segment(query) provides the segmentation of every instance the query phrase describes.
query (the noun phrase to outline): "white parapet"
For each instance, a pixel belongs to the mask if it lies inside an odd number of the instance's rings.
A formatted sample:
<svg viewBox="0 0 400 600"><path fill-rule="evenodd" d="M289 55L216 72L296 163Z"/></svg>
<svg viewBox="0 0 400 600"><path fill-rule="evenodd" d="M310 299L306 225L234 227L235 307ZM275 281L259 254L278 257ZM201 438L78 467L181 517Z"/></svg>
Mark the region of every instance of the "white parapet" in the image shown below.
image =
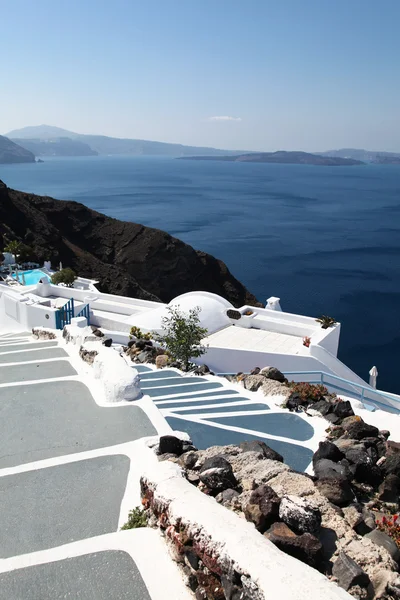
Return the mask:
<svg viewBox="0 0 400 600"><path fill-rule="evenodd" d="M112 348L105 347L98 343L94 345L98 353L93 362L94 376L101 381L105 392L106 401L113 403L123 401L132 401L138 399L142 396L138 372L127 364L123 358Z"/></svg>
<svg viewBox="0 0 400 600"><path fill-rule="evenodd" d="M266 307L268 309L278 311L282 311L280 304L280 298L271 296L272 297L268 298L266 302L267 302Z"/></svg>
<svg viewBox="0 0 400 600"><path fill-rule="evenodd" d="M71 319L71 325L78 328L86 328L87 326L87 319L84 317L75 317Z"/></svg>
<svg viewBox="0 0 400 600"><path fill-rule="evenodd" d="M314 569L281 551L257 531L252 523L241 519L238 515L217 503L214 499L202 493L184 478L181 469L171 462L164 461L147 468L142 477L142 489L145 495L148 491L152 505L160 507L167 515L172 528L184 528L190 539L209 556L217 561L219 569L223 574L237 572L241 577L246 592L255 600L351 600L352 596Z"/></svg>

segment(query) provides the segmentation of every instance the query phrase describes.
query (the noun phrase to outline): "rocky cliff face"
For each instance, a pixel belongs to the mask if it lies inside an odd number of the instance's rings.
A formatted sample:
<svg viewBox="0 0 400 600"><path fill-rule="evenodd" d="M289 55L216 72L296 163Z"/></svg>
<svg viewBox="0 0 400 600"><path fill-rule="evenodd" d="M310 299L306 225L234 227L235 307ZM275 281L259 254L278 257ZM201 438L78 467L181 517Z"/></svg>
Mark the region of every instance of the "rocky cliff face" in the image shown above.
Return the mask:
<svg viewBox="0 0 400 600"><path fill-rule="evenodd" d="M8 138L0 135L0 164L20 163L29 162L35 162L35 157L33 153L8 139Z"/></svg>
<svg viewBox="0 0 400 600"><path fill-rule="evenodd" d="M0 249L3 244L3 237L20 240L31 247L35 256L40 260L51 260L55 265L61 260L64 265L72 267L79 275L99 279L101 291L167 302L182 293L198 290L214 292L226 298L236 306L246 304L257 305L257 300L229 271L226 265L209 254L195 250L190 246L162 231L138 224L119 221L91 210L79 203L52 199L9 189L0 180Z"/></svg>

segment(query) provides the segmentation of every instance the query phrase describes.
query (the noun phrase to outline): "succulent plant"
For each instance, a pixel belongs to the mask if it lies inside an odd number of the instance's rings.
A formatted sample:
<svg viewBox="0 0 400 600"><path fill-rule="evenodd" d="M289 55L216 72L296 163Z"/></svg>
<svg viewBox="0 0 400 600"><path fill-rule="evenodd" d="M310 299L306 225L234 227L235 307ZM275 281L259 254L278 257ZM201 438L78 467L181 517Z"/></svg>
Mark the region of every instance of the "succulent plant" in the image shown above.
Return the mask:
<svg viewBox="0 0 400 600"><path fill-rule="evenodd" d="M320 323L323 329L327 329L334 326L337 322L334 318L326 315L322 315L316 319L316 322Z"/></svg>

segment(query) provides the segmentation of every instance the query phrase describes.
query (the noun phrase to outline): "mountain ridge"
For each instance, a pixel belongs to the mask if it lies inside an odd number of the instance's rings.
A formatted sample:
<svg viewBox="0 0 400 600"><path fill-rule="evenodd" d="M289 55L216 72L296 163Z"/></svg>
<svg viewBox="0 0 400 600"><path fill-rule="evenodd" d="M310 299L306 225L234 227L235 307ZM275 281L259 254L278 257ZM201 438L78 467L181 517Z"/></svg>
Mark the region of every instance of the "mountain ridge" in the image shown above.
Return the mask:
<svg viewBox="0 0 400 600"><path fill-rule="evenodd" d="M198 155L206 153L214 155L225 155L233 153L233 151L216 149L211 147L191 146L180 144L130 138L118 138L109 136L77 133L53 126L42 125L40 126L30 126L9 132L7 136L22 146L31 144L35 141L41 143L41 148L37 147L38 156L50 155L51 151L55 150L54 141L67 138L87 145L95 154L104 155L124 154L133 155L150 155L170 156L174 157ZM47 144L49 147L45 154L39 153L44 151L43 144Z"/></svg>

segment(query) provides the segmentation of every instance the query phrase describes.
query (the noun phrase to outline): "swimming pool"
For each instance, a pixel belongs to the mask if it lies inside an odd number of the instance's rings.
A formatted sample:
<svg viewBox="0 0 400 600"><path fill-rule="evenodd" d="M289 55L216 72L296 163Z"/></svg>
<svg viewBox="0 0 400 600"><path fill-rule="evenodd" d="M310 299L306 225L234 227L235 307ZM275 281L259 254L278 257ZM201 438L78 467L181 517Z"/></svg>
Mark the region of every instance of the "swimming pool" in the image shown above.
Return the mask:
<svg viewBox="0 0 400 600"><path fill-rule="evenodd" d="M50 277L46 273L39 269L33 269L35 270L18 271L18 281L21 283L25 282L26 285L34 285L38 283L41 278L45 278L50 282ZM16 274L13 272L13 278L16 279Z"/></svg>

